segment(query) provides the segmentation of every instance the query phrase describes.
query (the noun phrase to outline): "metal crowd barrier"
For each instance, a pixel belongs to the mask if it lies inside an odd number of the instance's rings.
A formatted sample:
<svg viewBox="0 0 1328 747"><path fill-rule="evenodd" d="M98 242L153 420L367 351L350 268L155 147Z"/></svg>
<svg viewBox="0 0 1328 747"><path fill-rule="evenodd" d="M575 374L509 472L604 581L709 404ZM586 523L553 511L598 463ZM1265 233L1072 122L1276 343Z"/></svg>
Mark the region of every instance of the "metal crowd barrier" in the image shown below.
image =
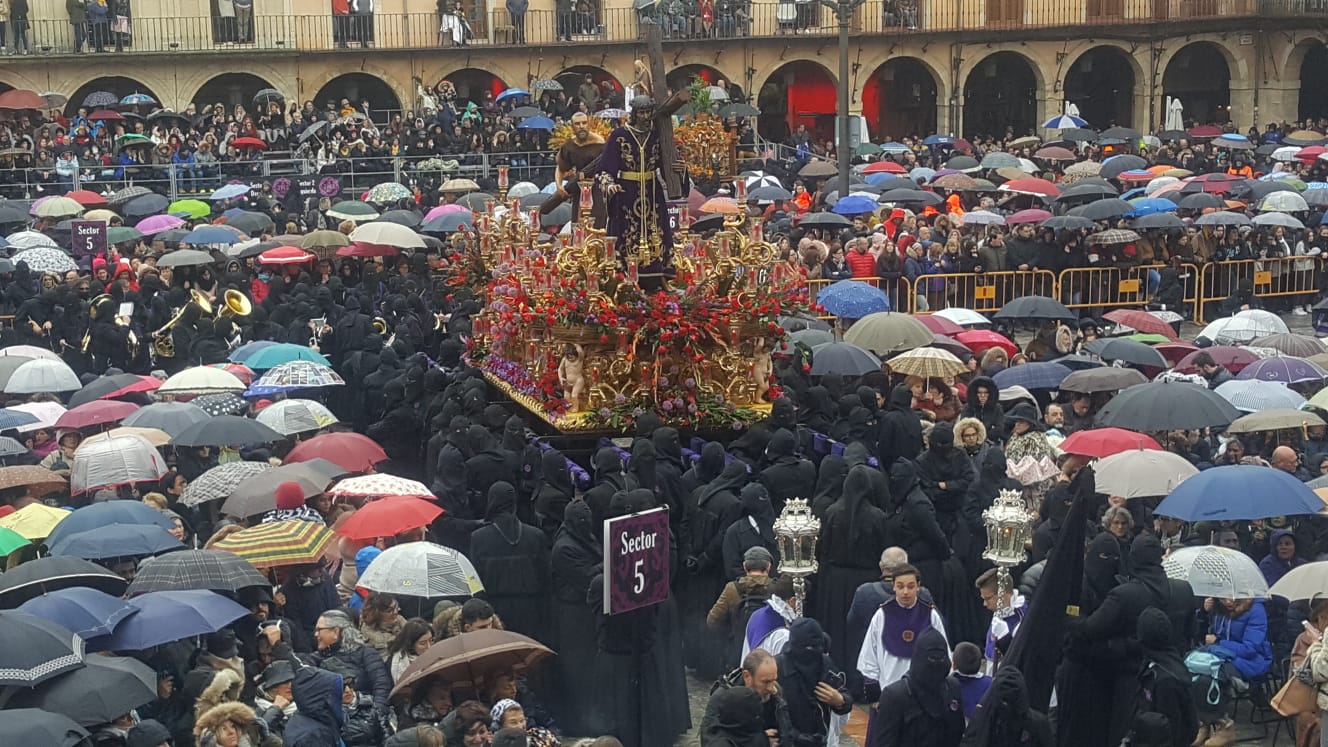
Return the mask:
<svg viewBox="0 0 1328 747"><path fill-rule="evenodd" d="M993 313L1014 298L1031 295L1049 296L1056 292L1057 278L1053 272L1046 270L973 273L956 273L921 275L912 281L913 292L909 298L908 311L917 314L928 313L947 307L961 307L984 313Z"/></svg>
<svg viewBox="0 0 1328 747"><path fill-rule="evenodd" d="M911 289L912 285L906 277L901 277L894 281L887 280L877 277L852 278L867 283L877 287L884 291L890 300L892 310L903 311L911 311ZM837 281L829 279L808 279L809 303L814 305L817 301L818 293L827 286ZM832 319L837 318L832 314L825 313L818 316L824 319Z"/></svg>
<svg viewBox="0 0 1328 747"><path fill-rule="evenodd" d="M1286 304L1312 303L1319 294L1316 260L1310 257L1283 257L1257 260L1232 260L1206 264L1202 270L1201 281L1204 297L1203 305L1210 312L1216 312L1216 305L1236 291L1241 282L1247 280L1252 283L1254 295L1259 298L1284 299Z"/></svg>

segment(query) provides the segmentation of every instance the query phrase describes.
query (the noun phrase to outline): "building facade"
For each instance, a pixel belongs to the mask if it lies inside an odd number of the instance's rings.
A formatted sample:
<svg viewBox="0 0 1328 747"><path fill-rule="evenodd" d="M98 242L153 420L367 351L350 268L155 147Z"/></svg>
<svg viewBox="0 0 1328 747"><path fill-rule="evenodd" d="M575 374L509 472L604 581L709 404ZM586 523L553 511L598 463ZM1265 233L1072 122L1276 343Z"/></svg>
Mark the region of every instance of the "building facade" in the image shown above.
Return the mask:
<svg viewBox="0 0 1328 747"><path fill-rule="evenodd" d="M554 78L572 92L585 75L619 88L632 82L633 61L645 54L641 28L644 13L657 18L664 28L664 60L671 86L698 75L712 82L719 77L738 86L761 111L759 132L776 140L801 123L829 138L839 95L837 21L832 10L812 2L752 0L665 0L641 12L628 0L532 0L520 19L494 0L394 0L260 0L247 12L230 0L134 0L123 52L75 53L75 32L61 0L33 0L28 35L33 54L0 57L0 87L69 93L73 109L92 91L150 94L169 110L211 104L248 105L257 91L274 87L290 101L365 100L377 111L410 111L420 106L421 82L453 81L462 99ZM849 20L850 111L865 116L873 142L936 131L965 135L1037 133L1037 125L1072 102L1093 126L1128 125L1147 132L1161 129L1169 97L1181 100L1186 121L1234 123L1241 131L1268 123L1328 117L1328 1L1310 0L866 0Z"/></svg>

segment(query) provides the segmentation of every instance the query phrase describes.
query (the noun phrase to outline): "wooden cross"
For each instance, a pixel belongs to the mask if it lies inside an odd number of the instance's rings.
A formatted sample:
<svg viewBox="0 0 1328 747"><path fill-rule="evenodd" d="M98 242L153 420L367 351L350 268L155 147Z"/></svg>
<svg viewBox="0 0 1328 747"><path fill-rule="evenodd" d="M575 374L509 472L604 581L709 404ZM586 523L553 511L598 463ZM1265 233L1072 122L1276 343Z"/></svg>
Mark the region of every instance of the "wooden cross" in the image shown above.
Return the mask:
<svg viewBox="0 0 1328 747"><path fill-rule="evenodd" d="M651 91L651 95L656 97L657 105L656 127L659 137L661 160L661 170L665 184L667 200L678 200L683 197L680 176L673 168L679 157L672 124L672 111L658 98L659 94L655 91ZM649 19L644 22L646 46L653 86L657 88L662 86L667 89L663 57L661 27L655 19Z"/></svg>

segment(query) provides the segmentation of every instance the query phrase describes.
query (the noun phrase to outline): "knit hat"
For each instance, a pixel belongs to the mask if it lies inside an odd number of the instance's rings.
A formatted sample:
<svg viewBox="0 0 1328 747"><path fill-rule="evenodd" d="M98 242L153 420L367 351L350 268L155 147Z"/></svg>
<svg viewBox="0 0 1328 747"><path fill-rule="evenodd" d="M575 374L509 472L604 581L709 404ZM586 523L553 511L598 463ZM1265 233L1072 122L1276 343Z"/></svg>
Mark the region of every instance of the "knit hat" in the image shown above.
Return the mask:
<svg viewBox="0 0 1328 747"><path fill-rule="evenodd" d="M275 492L275 498L276 508L280 510L291 510L300 508L305 502L304 490L298 482L292 481L286 481L278 485Z"/></svg>
<svg viewBox="0 0 1328 747"><path fill-rule="evenodd" d="M92 263L92 268L94 272L98 269L107 267L107 262L105 258L99 255L93 258Z"/></svg>
<svg viewBox="0 0 1328 747"><path fill-rule="evenodd" d="M507 711L514 708L520 709L521 705L516 701L512 699L500 699L491 709L490 715L492 723L491 730L496 732L502 729L502 719Z"/></svg>
<svg viewBox="0 0 1328 747"><path fill-rule="evenodd" d="M362 576L373 560L381 554L382 550L375 546L370 545L362 548L355 554L355 563L358 576Z"/></svg>

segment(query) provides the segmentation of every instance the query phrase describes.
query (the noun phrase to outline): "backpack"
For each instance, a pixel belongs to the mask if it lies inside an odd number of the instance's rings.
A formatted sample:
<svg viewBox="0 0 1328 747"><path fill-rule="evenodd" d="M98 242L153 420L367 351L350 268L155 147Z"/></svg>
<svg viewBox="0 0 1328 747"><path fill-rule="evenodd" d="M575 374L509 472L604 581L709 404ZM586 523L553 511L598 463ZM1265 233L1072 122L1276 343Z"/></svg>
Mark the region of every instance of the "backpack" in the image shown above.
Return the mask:
<svg viewBox="0 0 1328 747"><path fill-rule="evenodd" d="M747 593L742 596L732 619L730 634L730 663L740 659L746 635L746 629L751 617L764 606L770 597L770 588L768 584L757 591Z"/></svg>
<svg viewBox="0 0 1328 747"><path fill-rule="evenodd" d="M1202 650L1196 650L1188 653L1185 658L1185 666L1192 676L1196 704L1202 708L1206 705L1211 708L1217 708L1222 703L1222 691L1219 683L1224 662L1222 658L1212 653Z"/></svg>

